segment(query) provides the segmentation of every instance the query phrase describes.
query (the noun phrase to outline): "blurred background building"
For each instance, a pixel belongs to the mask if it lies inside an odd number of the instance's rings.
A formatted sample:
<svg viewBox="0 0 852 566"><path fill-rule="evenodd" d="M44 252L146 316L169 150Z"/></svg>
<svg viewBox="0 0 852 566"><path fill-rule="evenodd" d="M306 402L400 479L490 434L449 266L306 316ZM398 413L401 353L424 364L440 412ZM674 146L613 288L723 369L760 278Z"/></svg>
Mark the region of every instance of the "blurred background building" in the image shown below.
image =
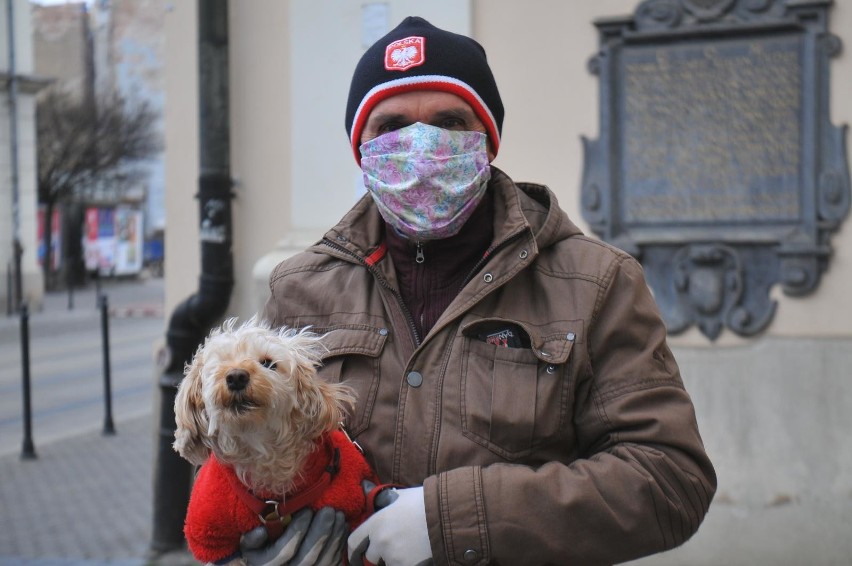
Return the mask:
<svg viewBox="0 0 852 566"><path fill-rule="evenodd" d="M63 102L66 97L85 101L97 117L112 112L129 120L143 112L148 133L159 142L143 155L124 160L108 170L82 179L58 198L56 209L60 219L57 268L64 277L58 277L67 284L82 284L86 274L115 275L134 275L139 273L152 251L162 256L162 240L165 223L162 132L164 98L163 83L165 2L160 0L100 0L93 2L70 2L63 4L33 4L33 44L36 73L55 79L48 92ZM100 131L103 143L114 146L123 143L121 136ZM46 113L52 102L45 93L39 106ZM45 189L40 189L40 202L45 205Z"/></svg>
<svg viewBox="0 0 852 566"><path fill-rule="evenodd" d="M24 0L4 0L4 9L3 53L9 52L7 37L14 36L18 86L16 90L17 138L15 144L18 175L12 165L11 127L3 127L3 171L9 173L9 182L3 184L4 202L11 203L16 193L20 196L20 219L16 221L11 213L0 218L0 259L9 274L0 289L5 304L16 306L13 232L17 221L23 244L22 263L23 296L38 310L43 291L81 285L92 275L134 276L148 263L160 267L165 227L163 117L164 96L163 79L166 3L160 0L99 0L95 2L31 3ZM16 25L7 27L5 16L13 12ZM4 88L3 97L11 99L12 88ZM2 62L7 68L13 61L5 54Z"/></svg>
<svg viewBox="0 0 852 566"><path fill-rule="evenodd" d="M36 255L37 241L36 152L35 143L35 96L47 83L35 75L31 35L31 17L27 0L4 0L0 14L0 81L2 87L0 94L0 204L0 267L3 271L3 282L0 286L0 297L7 308L24 300L39 304L43 295L43 282Z"/></svg>

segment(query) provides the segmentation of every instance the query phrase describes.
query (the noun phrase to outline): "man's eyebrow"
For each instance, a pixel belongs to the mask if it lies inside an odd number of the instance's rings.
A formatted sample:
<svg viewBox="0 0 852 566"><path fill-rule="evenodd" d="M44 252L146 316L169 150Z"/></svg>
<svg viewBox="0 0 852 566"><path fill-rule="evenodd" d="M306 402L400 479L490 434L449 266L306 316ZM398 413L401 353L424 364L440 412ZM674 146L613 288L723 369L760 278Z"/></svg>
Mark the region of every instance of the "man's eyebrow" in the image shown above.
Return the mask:
<svg viewBox="0 0 852 566"><path fill-rule="evenodd" d="M383 113L375 113L370 115L368 122L374 122L372 123L381 122L379 123L404 121L408 119L406 115L402 113L394 112L387 112Z"/></svg>
<svg viewBox="0 0 852 566"><path fill-rule="evenodd" d="M472 110L464 107L458 107L439 111L430 116L430 121L436 121L448 118L460 118L470 121L475 115ZM399 112L379 112L371 115L368 121L373 123L402 122L411 121L411 118L407 114Z"/></svg>
<svg viewBox="0 0 852 566"><path fill-rule="evenodd" d="M476 115L470 109L462 107L453 108L437 112L431 117L434 120L438 120L448 118L461 118L467 120L469 120Z"/></svg>

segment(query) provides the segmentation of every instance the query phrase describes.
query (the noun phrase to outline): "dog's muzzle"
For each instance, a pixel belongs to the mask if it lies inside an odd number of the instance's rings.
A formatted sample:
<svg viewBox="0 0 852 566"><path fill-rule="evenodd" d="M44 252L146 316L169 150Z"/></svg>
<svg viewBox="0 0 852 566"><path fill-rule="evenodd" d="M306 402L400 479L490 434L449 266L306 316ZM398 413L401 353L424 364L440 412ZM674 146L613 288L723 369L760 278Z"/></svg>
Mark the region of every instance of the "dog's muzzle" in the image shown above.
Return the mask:
<svg viewBox="0 0 852 566"><path fill-rule="evenodd" d="M246 389L250 380L249 374L246 370L240 369L232 369L227 372L225 378L228 389L233 392L238 392Z"/></svg>

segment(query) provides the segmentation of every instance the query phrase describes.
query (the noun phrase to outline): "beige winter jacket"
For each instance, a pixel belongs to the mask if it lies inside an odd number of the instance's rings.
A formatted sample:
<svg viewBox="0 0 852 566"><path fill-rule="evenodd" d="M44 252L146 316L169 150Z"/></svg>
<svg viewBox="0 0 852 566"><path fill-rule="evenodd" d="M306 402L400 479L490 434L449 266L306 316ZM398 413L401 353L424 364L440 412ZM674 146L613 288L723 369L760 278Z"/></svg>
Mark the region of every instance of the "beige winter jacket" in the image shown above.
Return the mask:
<svg viewBox="0 0 852 566"><path fill-rule="evenodd" d="M328 355L320 374L330 381L345 381L357 391L358 401L346 424L383 481L424 486L429 535L436 565L612 564L680 545L696 531L715 493L716 477L699 435L693 407L666 341L666 331L637 261L624 252L583 235L559 207L554 196L544 185L516 184L495 167L489 187L495 199L494 242L482 264L420 345L416 343L407 309L399 297L392 260L382 244L382 219L367 195L318 244L279 265L271 275L271 296L264 313L271 323L327 332ZM500 347L508 329L522 347Z"/></svg>

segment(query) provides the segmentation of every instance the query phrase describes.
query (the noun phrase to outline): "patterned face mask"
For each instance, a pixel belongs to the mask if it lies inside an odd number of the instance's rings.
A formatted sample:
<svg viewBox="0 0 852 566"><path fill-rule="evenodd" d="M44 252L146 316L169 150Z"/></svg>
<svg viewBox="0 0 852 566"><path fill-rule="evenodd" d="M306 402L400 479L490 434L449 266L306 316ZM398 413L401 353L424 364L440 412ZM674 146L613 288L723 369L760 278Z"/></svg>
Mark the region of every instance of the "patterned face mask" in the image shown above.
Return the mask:
<svg viewBox="0 0 852 566"><path fill-rule="evenodd" d="M453 131L418 123L384 134L360 146L364 184L370 192L384 219L400 233L411 240L422 241L446 238L457 234L481 201L490 177L490 169L486 146L487 135L471 131Z"/></svg>

